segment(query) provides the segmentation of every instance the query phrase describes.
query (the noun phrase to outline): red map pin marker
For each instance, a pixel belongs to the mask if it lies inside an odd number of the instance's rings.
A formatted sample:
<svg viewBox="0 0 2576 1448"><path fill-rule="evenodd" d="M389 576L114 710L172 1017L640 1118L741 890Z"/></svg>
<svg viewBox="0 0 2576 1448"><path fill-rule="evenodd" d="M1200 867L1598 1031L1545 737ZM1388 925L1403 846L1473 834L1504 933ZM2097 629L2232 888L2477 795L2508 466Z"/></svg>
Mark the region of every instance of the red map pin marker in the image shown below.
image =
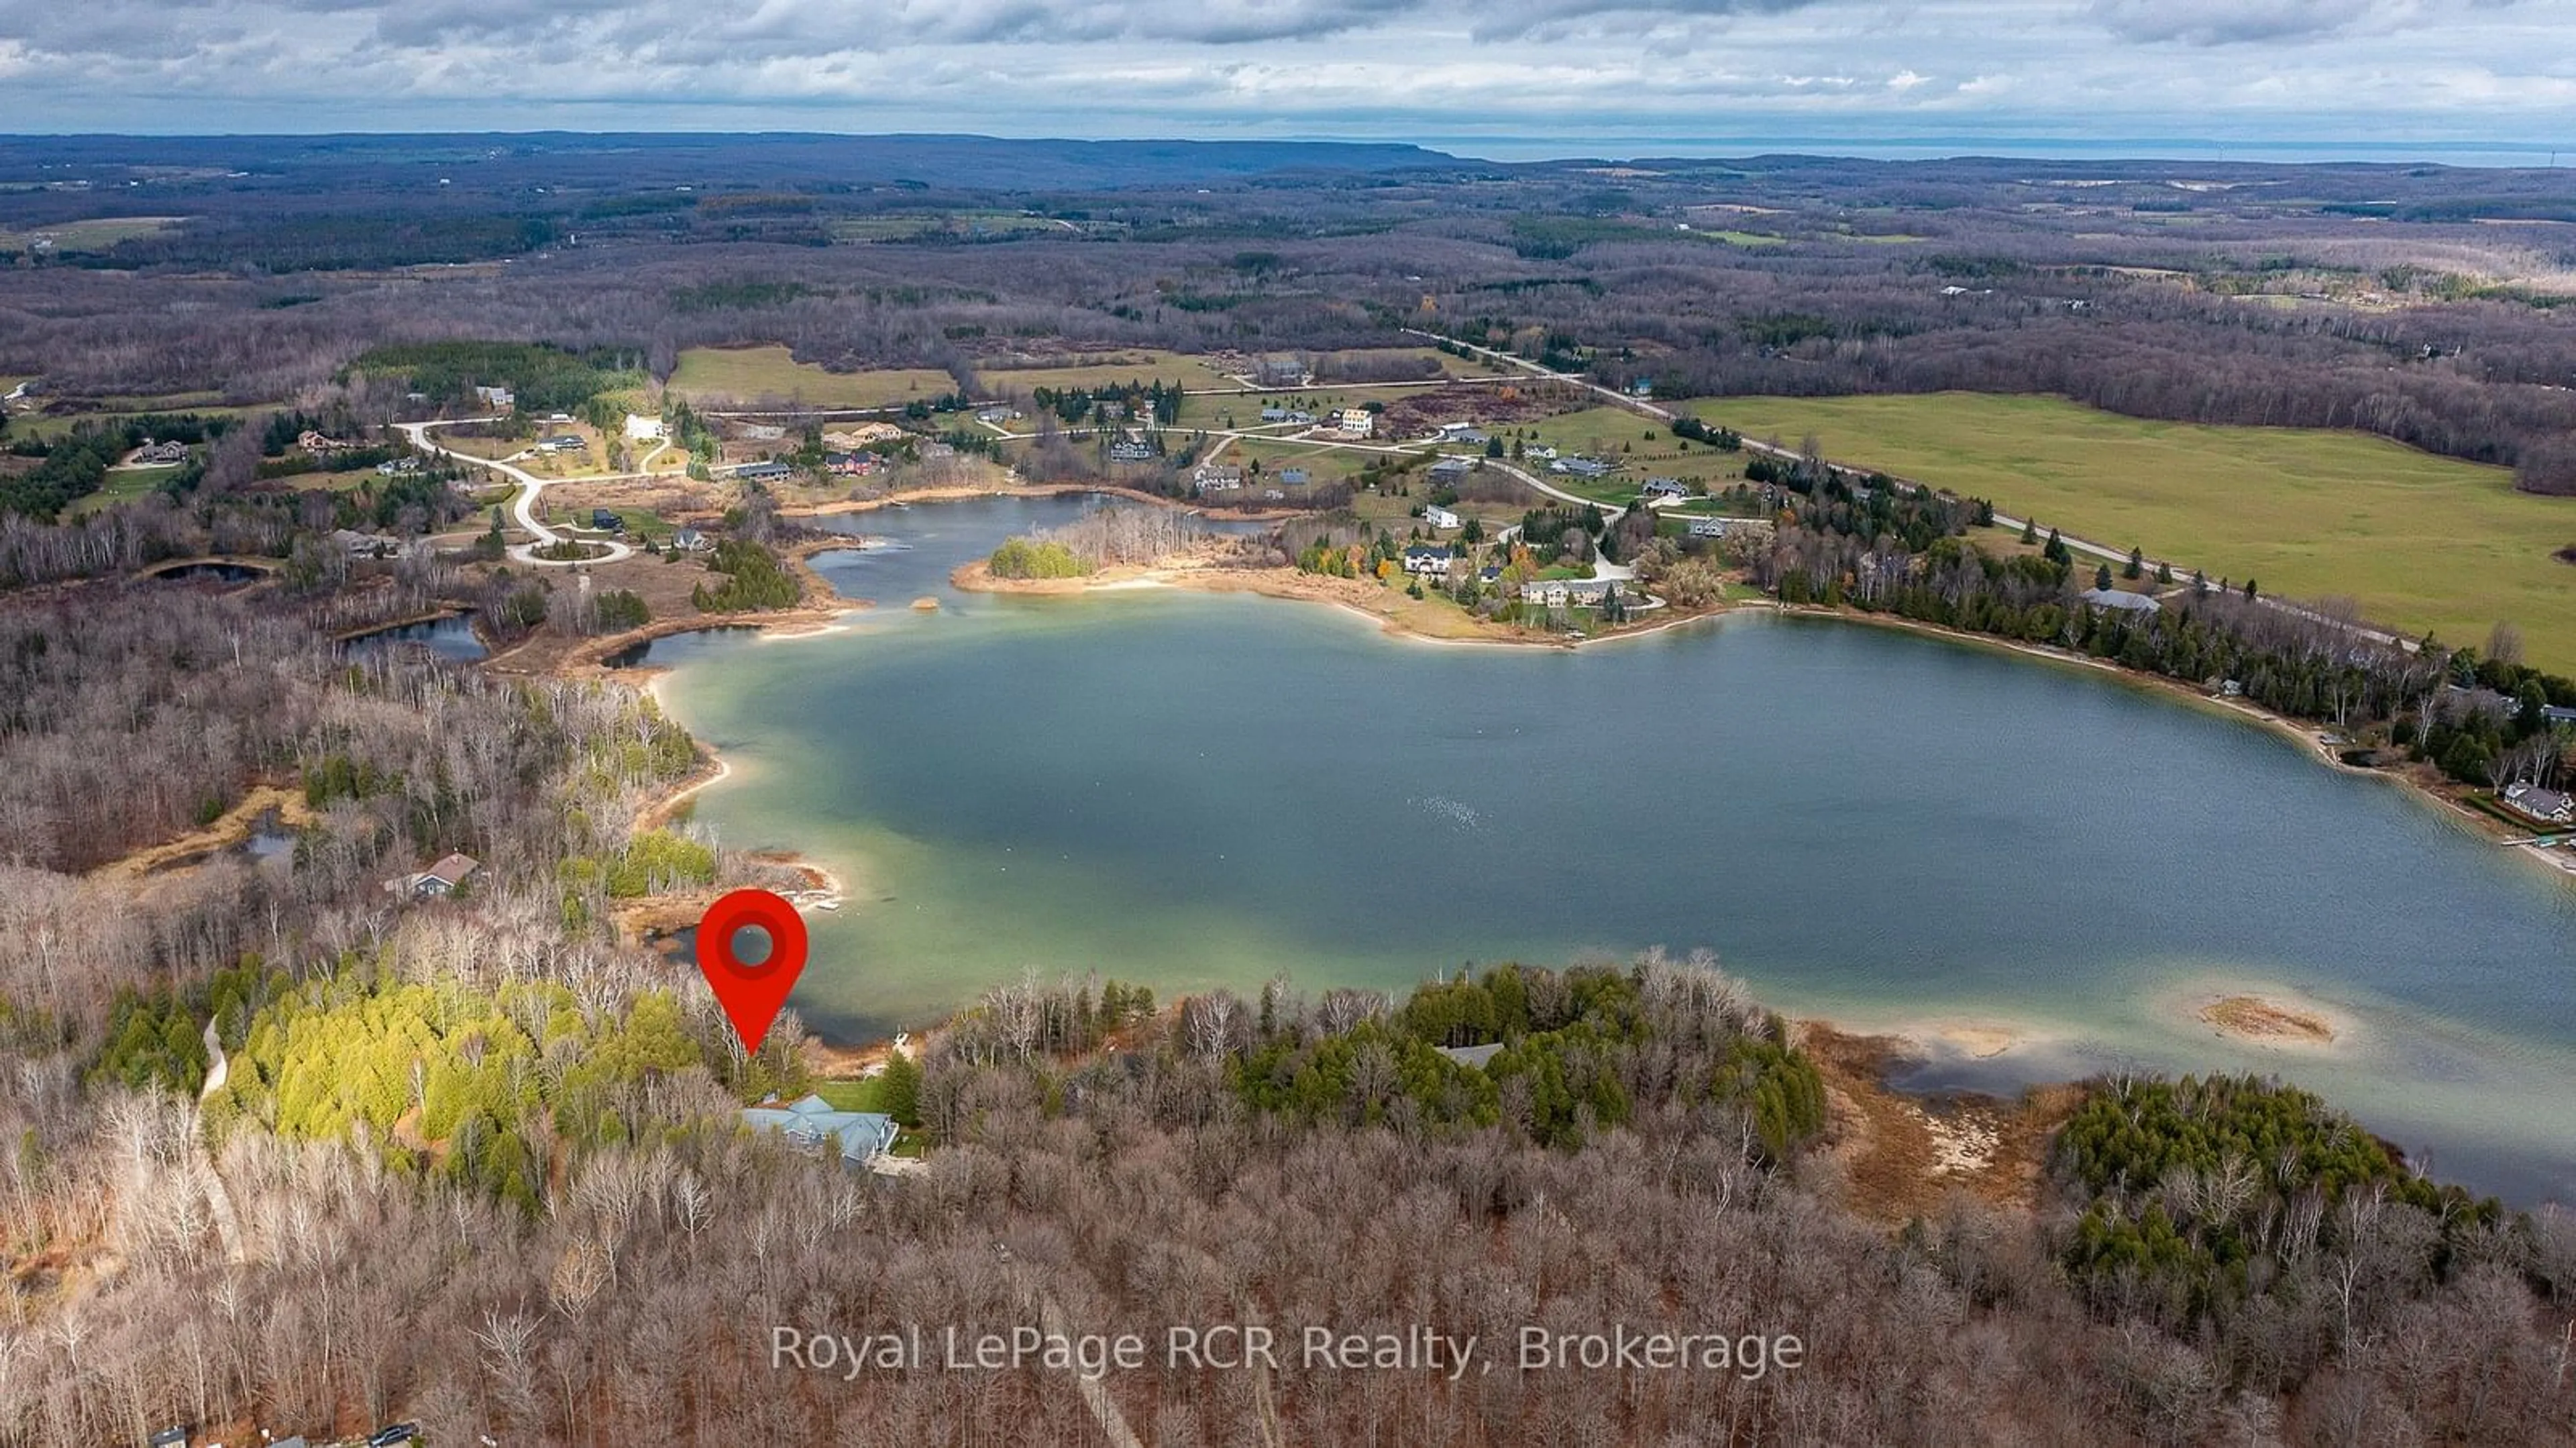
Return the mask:
<svg viewBox="0 0 2576 1448"><path fill-rule="evenodd" d="M701 918L695 939L696 959L747 1053L757 1050L805 966L808 946L806 927L793 905L773 892L749 887L730 892L713 903ZM756 964L743 962L735 952L735 936L747 926L764 930L771 944L766 959Z"/></svg>

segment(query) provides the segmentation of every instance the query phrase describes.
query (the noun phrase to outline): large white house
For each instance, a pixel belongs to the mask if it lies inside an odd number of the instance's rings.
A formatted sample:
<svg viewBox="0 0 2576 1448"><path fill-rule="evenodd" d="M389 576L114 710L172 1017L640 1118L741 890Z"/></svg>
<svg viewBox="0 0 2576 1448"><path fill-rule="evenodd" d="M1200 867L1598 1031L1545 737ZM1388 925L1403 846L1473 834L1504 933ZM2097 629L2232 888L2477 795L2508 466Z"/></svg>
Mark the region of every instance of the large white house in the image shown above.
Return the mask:
<svg viewBox="0 0 2576 1448"><path fill-rule="evenodd" d="M1436 530L1456 529L1462 526L1462 518L1451 509L1436 505L1427 506L1423 514L1426 525Z"/></svg>
<svg viewBox="0 0 2576 1448"><path fill-rule="evenodd" d="M659 442L665 438L665 427L662 418L629 413L624 421L624 435L629 441L642 442Z"/></svg>
<svg viewBox="0 0 2576 1448"><path fill-rule="evenodd" d="M1375 415L1365 408L1343 408L1334 415L1334 423L1338 430L1351 437L1364 438L1372 435L1376 421Z"/></svg>

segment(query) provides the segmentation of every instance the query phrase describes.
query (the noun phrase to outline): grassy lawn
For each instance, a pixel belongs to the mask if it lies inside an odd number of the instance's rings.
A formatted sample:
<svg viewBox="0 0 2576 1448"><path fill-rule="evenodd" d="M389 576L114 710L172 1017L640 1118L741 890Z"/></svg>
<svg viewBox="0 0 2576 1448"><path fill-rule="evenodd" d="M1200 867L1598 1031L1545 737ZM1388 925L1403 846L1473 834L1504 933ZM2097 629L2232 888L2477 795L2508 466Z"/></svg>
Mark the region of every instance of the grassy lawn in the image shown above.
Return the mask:
<svg viewBox="0 0 2576 1448"><path fill-rule="evenodd" d="M1740 398L1690 403L1692 412L1753 437L1794 447L1811 432L1829 457L1991 499L2000 510L2113 547L2142 546L2149 554L2288 596L2357 596L2367 617L2410 633L2430 629L2451 643L2483 644L2492 623L2510 619L2522 629L2531 663L2576 673L2576 569L2549 556L2576 540L2576 502L2515 493L2507 470L2444 459L2359 433L2166 423L2126 418L2053 398L1939 394L1811 399Z"/></svg>
<svg viewBox="0 0 2576 1448"><path fill-rule="evenodd" d="M300 492L323 491L339 492L352 490L362 485L378 481L394 481L376 473L372 467L341 471L320 471L267 480L265 485Z"/></svg>
<svg viewBox="0 0 2576 1448"><path fill-rule="evenodd" d="M839 374L795 361L785 346L744 348L694 348L683 351L669 385L671 392L694 403L730 400L750 402L772 397L820 407L854 408L899 406L952 393L956 383L946 372L933 369L888 369Z"/></svg>
<svg viewBox="0 0 2576 1448"><path fill-rule="evenodd" d="M64 510L65 517L76 517L148 494L165 481L183 470L175 467L127 468L119 467L108 470L101 487L97 491L72 501Z"/></svg>

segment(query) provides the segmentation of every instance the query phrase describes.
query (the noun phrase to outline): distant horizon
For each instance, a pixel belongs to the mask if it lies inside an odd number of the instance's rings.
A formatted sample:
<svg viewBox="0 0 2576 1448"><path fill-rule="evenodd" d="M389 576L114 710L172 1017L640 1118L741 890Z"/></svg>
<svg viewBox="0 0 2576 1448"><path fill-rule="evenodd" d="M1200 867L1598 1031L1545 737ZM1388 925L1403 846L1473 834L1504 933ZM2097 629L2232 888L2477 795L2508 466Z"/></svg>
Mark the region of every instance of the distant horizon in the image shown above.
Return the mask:
<svg viewBox="0 0 2576 1448"><path fill-rule="evenodd" d="M2576 166L2576 142L2482 138L2368 139L2298 139L2179 135L2102 137L2055 134L1822 135L1818 134L1640 135L1575 139L1496 132L1338 134L1312 131L1248 134L1239 129L1099 133L841 129L802 127L543 127L525 128L392 127L287 129L0 131L0 141L19 144L181 141L196 142L423 138L490 139L658 137L746 140L963 140L1023 144L1407 147L1462 161L1513 164L1731 159L1774 156L1875 161L1961 161L1985 159L2253 164L2432 164L2467 169L2568 169Z"/></svg>

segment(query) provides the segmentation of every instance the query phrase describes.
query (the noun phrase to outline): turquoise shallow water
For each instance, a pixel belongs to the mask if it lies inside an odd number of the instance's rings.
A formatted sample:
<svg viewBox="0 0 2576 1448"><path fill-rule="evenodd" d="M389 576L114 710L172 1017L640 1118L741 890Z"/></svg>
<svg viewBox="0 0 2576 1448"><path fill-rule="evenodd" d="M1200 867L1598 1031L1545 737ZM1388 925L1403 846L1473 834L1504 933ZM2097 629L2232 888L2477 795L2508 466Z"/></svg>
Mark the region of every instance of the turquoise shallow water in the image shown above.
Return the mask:
<svg viewBox="0 0 2576 1448"><path fill-rule="evenodd" d="M2082 671L1865 626L1743 617L1573 652L1416 644L1317 605L1157 591L1021 600L951 593L945 573L1013 531L1071 515L1075 501L985 500L866 517L899 547L826 555L821 565L844 594L886 601L816 638L695 635L653 645L673 709L737 767L698 807L732 845L799 849L833 866L854 889L841 912L812 917L814 956L793 1001L819 1027L866 1033L921 1024L1021 970L1099 972L1174 990L1288 974L1303 987L1404 984L1466 963L1706 946L1779 1008L1932 1038L1915 1085L2002 1087L2116 1066L2276 1072L2323 1091L2442 1172L2524 1200L2576 1195L2576 890L2380 782L2328 772L2265 731ZM2191 1013L2219 988L2249 988L2323 1008L2346 1028L2331 1054L2257 1048L2218 1039ZM2019 1043L1988 1058L1940 1044L1943 1024L2009 1029Z"/></svg>

